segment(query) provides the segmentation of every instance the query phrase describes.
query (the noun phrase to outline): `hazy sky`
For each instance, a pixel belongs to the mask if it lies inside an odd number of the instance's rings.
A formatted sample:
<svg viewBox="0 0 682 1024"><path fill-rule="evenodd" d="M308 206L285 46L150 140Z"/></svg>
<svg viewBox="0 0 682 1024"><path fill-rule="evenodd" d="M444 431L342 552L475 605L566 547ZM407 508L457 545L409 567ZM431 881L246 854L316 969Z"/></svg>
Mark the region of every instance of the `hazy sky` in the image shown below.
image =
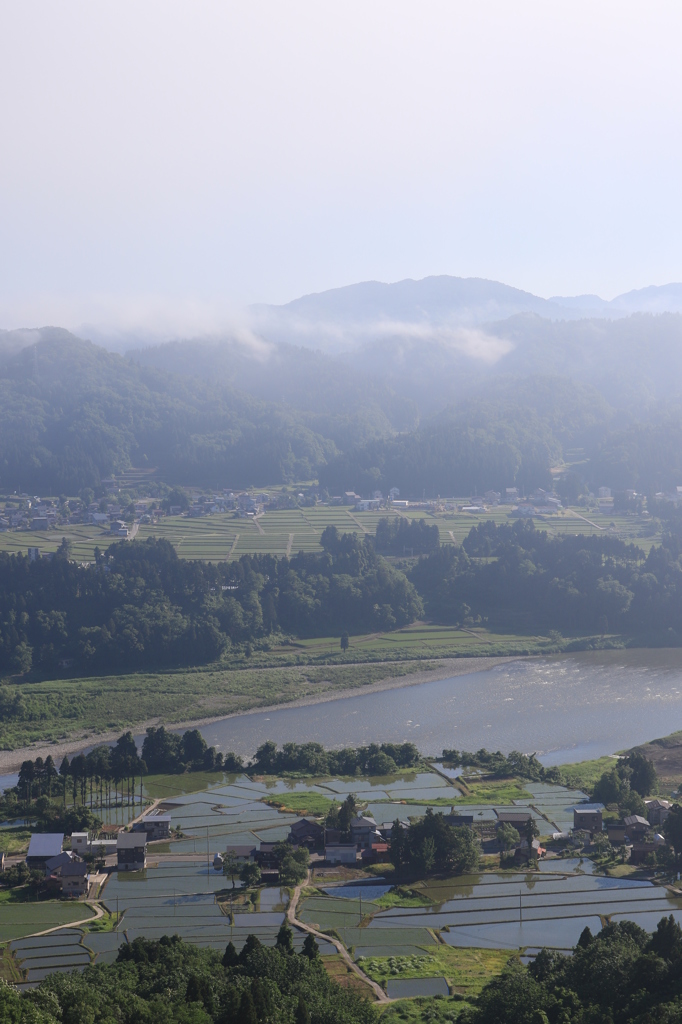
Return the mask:
<svg viewBox="0 0 682 1024"><path fill-rule="evenodd" d="M170 330L209 327L234 306L253 301L283 302L304 293L366 279L395 280L443 273L499 279L545 296L593 291L607 298L630 288L682 279L682 61L680 57L682 7L679 3L411 0L348 0L334 4L320 0L184 0L4 2L0 5L0 325L167 323Z"/></svg>

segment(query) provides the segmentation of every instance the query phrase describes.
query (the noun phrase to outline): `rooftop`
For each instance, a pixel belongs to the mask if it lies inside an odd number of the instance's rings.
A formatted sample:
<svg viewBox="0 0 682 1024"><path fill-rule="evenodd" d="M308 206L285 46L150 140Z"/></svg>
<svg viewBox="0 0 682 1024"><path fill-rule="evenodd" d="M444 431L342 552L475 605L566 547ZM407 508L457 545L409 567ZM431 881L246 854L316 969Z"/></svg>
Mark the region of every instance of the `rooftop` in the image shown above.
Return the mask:
<svg viewBox="0 0 682 1024"><path fill-rule="evenodd" d="M30 842L27 857L31 857L50 858L59 855L62 851L64 837L64 833L47 833L43 834L32 834Z"/></svg>
<svg viewBox="0 0 682 1024"><path fill-rule="evenodd" d="M122 832L117 836L117 849L133 849L141 847L146 847L147 839L145 832L130 833Z"/></svg>

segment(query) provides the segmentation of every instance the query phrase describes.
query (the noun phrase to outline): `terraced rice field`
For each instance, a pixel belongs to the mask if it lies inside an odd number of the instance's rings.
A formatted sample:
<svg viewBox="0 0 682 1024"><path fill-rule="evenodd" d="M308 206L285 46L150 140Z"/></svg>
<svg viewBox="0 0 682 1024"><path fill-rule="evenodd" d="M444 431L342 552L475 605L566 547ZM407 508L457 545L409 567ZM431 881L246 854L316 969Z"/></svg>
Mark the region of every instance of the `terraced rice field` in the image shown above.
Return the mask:
<svg viewBox="0 0 682 1024"><path fill-rule="evenodd" d="M246 553L266 553L280 556L305 551L321 551L320 538L326 526L333 525L342 532L353 532L374 536L379 518L397 516L408 519L425 519L430 525L437 524L441 544L461 543L474 525L489 521L499 524L509 522L509 506L499 506L486 512L473 514L461 512L434 513L424 510L386 510L357 512L347 507L312 507L267 511L257 518L238 518L232 513L221 513L197 519L184 516L165 517L155 524L141 524L137 536L141 539L151 536L167 538L182 557L216 561L237 558ZM660 536L639 536L648 529L648 524L639 517L585 512L579 509L569 509L545 518L535 517L536 527L554 535L573 534L596 535L610 531L625 540L640 545L647 554L652 545L660 542ZM55 551L64 536L71 542L73 558L85 561L93 561L95 545L103 549L113 542L109 532L99 526L71 525L48 531L0 532L0 550L25 551L28 546L37 546L46 552ZM457 504L466 504L468 498L461 498Z"/></svg>

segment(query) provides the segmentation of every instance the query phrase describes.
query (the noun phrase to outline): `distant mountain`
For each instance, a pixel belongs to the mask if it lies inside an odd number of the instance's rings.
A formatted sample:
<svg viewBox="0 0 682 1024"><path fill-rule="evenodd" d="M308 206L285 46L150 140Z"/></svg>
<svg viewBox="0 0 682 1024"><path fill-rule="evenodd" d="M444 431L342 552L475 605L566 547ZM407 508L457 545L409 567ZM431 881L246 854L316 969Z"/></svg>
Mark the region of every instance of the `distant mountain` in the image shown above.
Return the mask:
<svg viewBox="0 0 682 1024"><path fill-rule="evenodd" d="M508 319L517 314L532 313L550 321L570 321L593 317L615 319L637 312L682 312L682 284L655 286L628 292L609 301L595 295L543 298L501 283L478 278L461 278L442 275L416 280L407 279L396 283L365 282L304 296L284 305L256 305L250 309L254 328L267 339L331 351L345 351L385 337L442 337L458 343L458 331ZM466 338L459 341L466 346Z"/></svg>

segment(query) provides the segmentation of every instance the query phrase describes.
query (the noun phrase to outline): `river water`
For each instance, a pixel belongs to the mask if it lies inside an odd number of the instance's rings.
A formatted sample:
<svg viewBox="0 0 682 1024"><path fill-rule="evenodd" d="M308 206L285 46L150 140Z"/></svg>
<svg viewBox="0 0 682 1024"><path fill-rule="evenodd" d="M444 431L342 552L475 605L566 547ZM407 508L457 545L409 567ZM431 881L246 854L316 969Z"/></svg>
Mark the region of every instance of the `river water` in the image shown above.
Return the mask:
<svg viewBox="0 0 682 1024"><path fill-rule="evenodd" d="M414 742L425 755L440 755L444 748L535 751L546 766L599 757L682 729L682 649L591 652L543 659L521 659L484 671L395 689L347 697L308 706L245 714L217 721L200 729L209 744L249 757L262 742L273 739L276 743L317 741L327 748L364 745L374 742Z"/></svg>

